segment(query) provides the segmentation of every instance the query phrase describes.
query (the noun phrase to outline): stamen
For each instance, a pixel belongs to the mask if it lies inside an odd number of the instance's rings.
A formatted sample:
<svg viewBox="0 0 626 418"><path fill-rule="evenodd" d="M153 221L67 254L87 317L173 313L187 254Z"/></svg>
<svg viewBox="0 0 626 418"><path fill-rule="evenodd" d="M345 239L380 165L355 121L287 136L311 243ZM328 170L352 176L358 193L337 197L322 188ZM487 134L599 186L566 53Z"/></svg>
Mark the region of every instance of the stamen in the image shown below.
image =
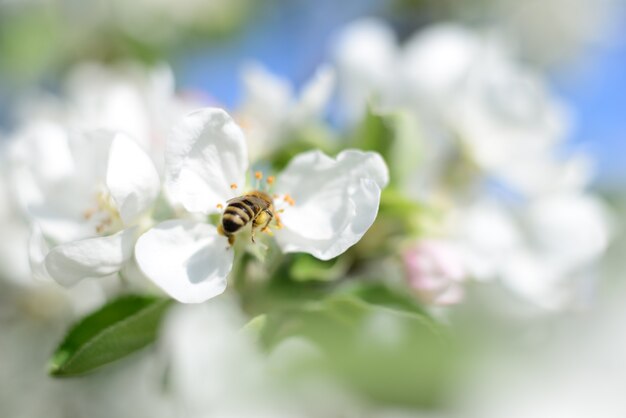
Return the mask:
<svg viewBox="0 0 626 418"><path fill-rule="evenodd" d="M221 210L223 209L223 205L220 203L219 203L216 205L217 209Z"/></svg>
<svg viewBox="0 0 626 418"><path fill-rule="evenodd" d="M291 206L293 206L295 205L295 201L289 194L285 194L284 198L282 199L286 202Z"/></svg>
<svg viewBox="0 0 626 418"><path fill-rule="evenodd" d="M83 216L84 219L87 220L91 219L94 214L95 214L96 210L92 208L84 211Z"/></svg>
<svg viewBox="0 0 626 418"><path fill-rule="evenodd" d="M272 185L274 183L275 179L275 177L273 176L268 176L266 180L266 181L268 185Z"/></svg>
<svg viewBox="0 0 626 418"><path fill-rule="evenodd" d="M255 173L255 177L257 180L261 180L263 177L263 173L259 171L256 171Z"/></svg>
<svg viewBox="0 0 626 418"><path fill-rule="evenodd" d="M278 213L275 213L274 220L275 220L276 228L277 229L282 229L283 227L280 217Z"/></svg>
<svg viewBox="0 0 626 418"><path fill-rule="evenodd" d="M238 188L237 184L236 183L232 183L230 186L231 189L234 190Z"/></svg>
<svg viewBox="0 0 626 418"><path fill-rule="evenodd" d="M273 236L274 235L270 228L268 227L266 227L262 229L261 232L266 233L271 236Z"/></svg>

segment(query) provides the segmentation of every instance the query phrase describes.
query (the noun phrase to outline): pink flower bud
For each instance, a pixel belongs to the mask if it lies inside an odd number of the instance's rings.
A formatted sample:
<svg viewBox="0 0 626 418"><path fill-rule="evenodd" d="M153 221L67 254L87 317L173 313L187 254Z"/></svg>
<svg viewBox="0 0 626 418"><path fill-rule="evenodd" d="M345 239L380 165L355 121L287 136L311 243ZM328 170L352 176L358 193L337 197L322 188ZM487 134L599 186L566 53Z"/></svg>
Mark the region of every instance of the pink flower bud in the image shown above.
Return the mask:
<svg viewBox="0 0 626 418"><path fill-rule="evenodd" d="M408 283L422 302L437 305L448 305L460 302L464 294L462 283L466 276L466 272L460 255L453 244L442 240L423 240L405 251L403 258L406 270Z"/></svg>

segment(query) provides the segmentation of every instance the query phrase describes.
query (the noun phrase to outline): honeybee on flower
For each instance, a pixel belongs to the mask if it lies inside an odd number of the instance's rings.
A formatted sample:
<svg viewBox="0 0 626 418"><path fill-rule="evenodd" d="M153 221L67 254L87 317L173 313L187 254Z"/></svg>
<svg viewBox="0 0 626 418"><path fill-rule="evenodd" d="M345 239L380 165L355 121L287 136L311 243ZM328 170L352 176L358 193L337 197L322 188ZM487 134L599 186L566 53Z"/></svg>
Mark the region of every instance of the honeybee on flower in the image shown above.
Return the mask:
<svg viewBox="0 0 626 418"><path fill-rule="evenodd" d="M381 156L374 152L346 150L332 158L319 151L305 152L294 157L283 171L272 178L273 195L255 193L246 195L245 179L249 163L244 133L224 110L207 107L191 113L174 129L166 147L164 192L172 204L191 214L224 214L220 227L190 218L165 220L139 237L135 249L135 256L139 267L146 276L173 298L185 303L202 302L223 292L226 286L226 279L233 265L234 253L227 243L235 232L263 212L264 222L255 223L267 232L271 230L283 252L306 252L319 259L326 260L336 257L360 240L376 218L381 192L388 182L388 169ZM243 196L254 196L259 210L246 211L242 206L235 211L224 210ZM229 224L229 220L237 224L238 229ZM254 202L248 197L247 207ZM231 217L237 211L237 220Z"/></svg>

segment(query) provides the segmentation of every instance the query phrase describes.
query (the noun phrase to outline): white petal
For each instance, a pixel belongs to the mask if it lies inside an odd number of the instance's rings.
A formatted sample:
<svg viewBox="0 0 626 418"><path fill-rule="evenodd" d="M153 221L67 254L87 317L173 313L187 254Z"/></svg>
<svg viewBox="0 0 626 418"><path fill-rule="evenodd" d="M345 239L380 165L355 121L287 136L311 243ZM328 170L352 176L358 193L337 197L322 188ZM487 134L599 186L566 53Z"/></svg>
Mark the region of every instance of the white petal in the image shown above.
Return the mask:
<svg viewBox="0 0 626 418"><path fill-rule="evenodd" d="M451 94L455 94L455 90L464 79L471 68L477 61L481 52L481 39L477 35L461 26L450 24L442 24L433 26L426 30L418 33L407 42L401 68L406 84L413 96L427 101L431 104L441 104L440 101L449 99Z"/></svg>
<svg viewBox="0 0 626 418"><path fill-rule="evenodd" d="M174 129L167 145L166 156L166 183L170 198L177 203L181 203L189 212L215 213L217 204L222 204L227 200L240 194L245 181L245 175L248 165L248 158L244 134L225 111L215 108L205 108L191 113ZM230 189L232 184L239 185L237 190Z"/></svg>
<svg viewBox="0 0 626 418"><path fill-rule="evenodd" d="M160 181L156 168L148 155L129 137L125 134L120 133L115 136L110 149L106 180L107 186L116 204L124 224L130 224L149 209L158 195L160 188Z"/></svg>
<svg viewBox="0 0 626 418"><path fill-rule="evenodd" d="M84 278L104 277L119 271L132 255L136 228L131 228L119 232L111 236L90 238L63 244L53 248L46 257L45 266L50 276L60 284L66 286L72 285Z"/></svg>
<svg viewBox="0 0 626 418"><path fill-rule="evenodd" d="M28 244L29 262L33 278L37 280L46 281L51 279L47 271L45 264L45 259L49 251L49 246L44 237L41 228L35 224L32 229Z"/></svg>
<svg viewBox="0 0 626 418"><path fill-rule="evenodd" d="M385 22L375 19L366 18L355 22L347 26L339 35L335 41L333 55L337 68L339 81L338 85L341 89L341 95L349 117L356 121L361 115L368 101L375 97L393 95L395 91L397 64L399 52L394 32Z"/></svg>
<svg viewBox="0 0 626 418"><path fill-rule="evenodd" d="M545 259L569 269L581 268L597 260L607 248L610 240L611 222L609 213L601 201L589 195L573 194L552 195L536 201L529 207L526 220L533 242Z"/></svg>
<svg viewBox="0 0 626 418"><path fill-rule="evenodd" d="M335 257L360 240L374 221L377 214L381 191L388 183L388 170L382 158L377 153L348 150L340 153L335 160L318 151L304 153L295 157L280 176L275 187L279 194L288 193L295 200L295 205L287 207L281 217L284 228L277 231L276 237L284 252L307 252L321 259L329 259Z"/></svg>
<svg viewBox="0 0 626 418"><path fill-rule="evenodd" d="M294 110L294 122L306 122L312 119L317 118L322 114L332 95L335 85L335 73L330 66L324 65L317 69L315 74L305 85L302 89L297 107Z"/></svg>
<svg viewBox="0 0 626 418"><path fill-rule="evenodd" d="M229 248L226 239L218 235L215 227L211 225L187 220L172 220L161 223L140 237L135 248L135 257L140 268L146 276L173 298L183 303L200 303L220 294L225 290L227 277L232 267L233 259L233 250Z"/></svg>

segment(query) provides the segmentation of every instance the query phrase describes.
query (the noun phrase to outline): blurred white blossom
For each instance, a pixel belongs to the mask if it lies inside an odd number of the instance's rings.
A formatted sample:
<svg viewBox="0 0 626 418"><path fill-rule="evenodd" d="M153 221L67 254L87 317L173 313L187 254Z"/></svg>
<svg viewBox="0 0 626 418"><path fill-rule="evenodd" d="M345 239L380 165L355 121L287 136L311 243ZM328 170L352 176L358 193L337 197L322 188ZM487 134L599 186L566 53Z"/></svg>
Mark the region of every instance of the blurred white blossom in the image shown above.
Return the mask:
<svg viewBox="0 0 626 418"><path fill-rule="evenodd" d="M308 80L297 95L293 93L293 88L288 81L272 74L258 64L248 64L243 70L244 97L243 102L237 113L237 119L241 120L242 124L247 135L250 160L255 161L278 150L280 146L289 142L292 136L297 134L297 129L302 129L320 122L325 112L335 86L334 71L328 66L321 66L310 80Z"/></svg>

